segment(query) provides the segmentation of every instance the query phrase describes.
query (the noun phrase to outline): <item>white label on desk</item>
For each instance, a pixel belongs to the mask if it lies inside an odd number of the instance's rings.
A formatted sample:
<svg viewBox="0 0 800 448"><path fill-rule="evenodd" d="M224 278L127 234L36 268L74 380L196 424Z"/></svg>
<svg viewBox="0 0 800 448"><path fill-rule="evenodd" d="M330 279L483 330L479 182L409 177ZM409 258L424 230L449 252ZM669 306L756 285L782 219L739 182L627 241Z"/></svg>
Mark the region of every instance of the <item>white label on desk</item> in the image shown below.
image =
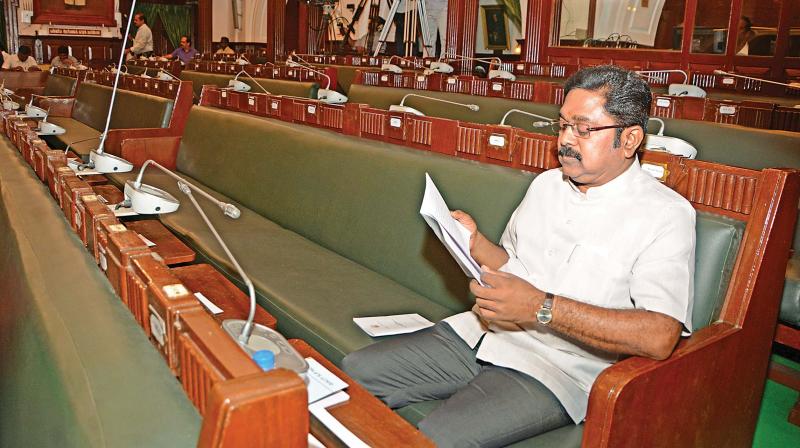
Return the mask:
<svg viewBox="0 0 800 448"><path fill-rule="evenodd" d="M162 290L168 298L174 298L182 295L186 295L189 293L183 284L177 283L179 284L166 285L162 287Z"/></svg>
<svg viewBox="0 0 800 448"><path fill-rule="evenodd" d="M168 85L168 90L172 91L174 86L171 84Z"/></svg>
<svg viewBox="0 0 800 448"><path fill-rule="evenodd" d="M221 96L222 98L226 98L227 96L227 90L223 90L225 89L221 90Z"/></svg>
<svg viewBox="0 0 800 448"><path fill-rule="evenodd" d="M74 216L74 220L75 222L76 228L80 229L82 226L82 221L80 213L78 209L76 208Z"/></svg>
<svg viewBox="0 0 800 448"><path fill-rule="evenodd" d="M380 79L384 82L388 82L388 75L381 75Z"/></svg>
<svg viewBox="0 0 800 448"><path fill-rule="evenodd" d="M257 67L255 71L258 74L262 73L261 72L261 67Z"/></svg>
<svg viewBox="0 0 800 448"><path fill-rule="evenodd" d="M138 237L149 247L157 246L155 245L157 244L153 242L144 236L140 234L137 233Z"/></svg>
<svg viewBox="0 0 800 448"><path fill-rule="evenodd" d="M642 163L641 166L643 170L651 175L656 179L663 180L665 174L665 170L664 166L647 163Z"/></svg>
<svg viewBox="0 0 800 448"><path fill-rule="evenodd" d="M517 64L516 69L517 67L517 70L523 71L525 69L525 65L523 64Z"/></svg>
<svg viewBox="0 0 800 448"><path fill-rule="evenodd" d="M121 232L127 230L125 226L121 224L116 224L109 226L109 230L114 233Z"/></svg>
<svg viewBox="0 0 800 448"><path fill-rule="evenodd" d="M417 76L416 80L421 83L424 82L425 82L426 78L424 75L421 75Z"/></svg>
<svg viewBox="0 0 800 448"><path fill-rule="evenodd" d="M456 78L448 78L447 81L448 84L456 84L457 80Z"/></svg>
<svg viewBox="0 0 800 448"><path fill-rule="evenodd" d="M492 83L492 90L495 91L501 91L503 90L503 86L502 83Z"/></svg>
<svg viewBox="0 0 800 448"><path fill-rule="evenodd" d="M505 145L505 136L501 135L494 134L489 136L489 144L493 146L502 147Z"/></svg>
<svg viewBox="0 0 800 448"><path fill-rule="evenodd" d="M194 294L197 299L203 304L210 313L214 314L218 314L223 312L223 310L217 306L201 293L196 291Z"/></svg>
<svg viewBox="0 0 800 448"><path fill-rule="evenodd" d="M293 70L289 70L287 73L289 77L293 77L294 76L294 72Z"/></svg>
<svg viewBox="0 0 800 448"><path fill-rule="evenodd" d="M144 83L144 87L145 89L149 88L149 83L147 82Z"/></svg>
<svg viewBox="0 0 800 448"><path fill-rule="evenodd" d="M81 200L82 202L95 201L99 200L97 195L91 194L89 195L85 195L81 196Z"/></svg>
<svg viewBox="0 0 800 448"><path fill-rule="evenodd" d="M732 85L735 83L735 79L730 77L726 77L722 79L722 84L725 85Z"/></svg>
<svg viewBox="0 0 800 448"><path fill-rule="evenodd" d="M402 118L400 117L390 117L390 126L395 128L399 128L402 127Z"/></svg>
<svg viewBox="0 0 800 448"><path fill-rule="evenodd" d="M276 76L280 75L279 74L279 69L274 69L273 71L273 75Z"/></svg>
<svg viewBox="0 0 800 448"><path fill-rule="evenodd" d="M277 101L272 101L271 104L271 108L274 109L278 109L279 106L279 102Z"/></svg>
<svg viewBox="0 0 800 448"><path fill-rule="evenodd" d="M723 115L732 115L736 114L736 106L724 105L720 105L719 108L719 113Z"/></svg>
<svg viewBox="0 0 800 448"><path fill-rule="evenodd" d="M670 107L671 103L671 100L666 98L657 98L656 101L656 106L659 107L665 108Z"/></svg>
<svg viewBox="0 0 800 448"><path fill-rule="evenodd" d="M149 305L150 315L149 319L150 325L151 334L156 341L158 342L160 346L164 346L166 338L166 327L165 323L163 319L157 312L152 305Z"/></svg>
<svg viewBox="0 0 800 448"><path fill-rule="evenodd" d="M307 373L308 383L308 403L310 404L335 393L348 387L348 384L327 369L313 358L309 357L306 360L309 366Z"/></svg>
<svg viewBox="0 0 800 448"><path fill-rule="evenodd" d="M307 108L307 112L310 114L315 114L316 110L316 106L314 105L308 105Z"/></svg>
<svg viewBox="0 0 800 448"><path fill-rule="evenodd" d="M256 101L254 97L249 97L248 99L248 103L250 106L254 106Z"/></svg>

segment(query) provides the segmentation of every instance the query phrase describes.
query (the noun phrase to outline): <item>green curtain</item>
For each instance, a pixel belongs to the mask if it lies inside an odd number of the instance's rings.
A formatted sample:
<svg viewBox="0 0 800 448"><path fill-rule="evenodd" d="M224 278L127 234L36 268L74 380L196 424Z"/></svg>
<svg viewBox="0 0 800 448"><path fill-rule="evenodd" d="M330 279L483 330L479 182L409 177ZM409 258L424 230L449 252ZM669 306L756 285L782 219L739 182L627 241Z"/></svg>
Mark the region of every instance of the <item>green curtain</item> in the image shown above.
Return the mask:
<svg viewBox="0 0 800 448"><path fill-rule="evenodd" d="M191 21L192 11L190 6L184 5L154 4L143 3L137 4L137 10L143 13L146 19L148 24L154 24L157 18L160 18L167 34L167 38L174 47L178 46L180 42L180 37L184 35L189 36L191 31Z"/></svg>

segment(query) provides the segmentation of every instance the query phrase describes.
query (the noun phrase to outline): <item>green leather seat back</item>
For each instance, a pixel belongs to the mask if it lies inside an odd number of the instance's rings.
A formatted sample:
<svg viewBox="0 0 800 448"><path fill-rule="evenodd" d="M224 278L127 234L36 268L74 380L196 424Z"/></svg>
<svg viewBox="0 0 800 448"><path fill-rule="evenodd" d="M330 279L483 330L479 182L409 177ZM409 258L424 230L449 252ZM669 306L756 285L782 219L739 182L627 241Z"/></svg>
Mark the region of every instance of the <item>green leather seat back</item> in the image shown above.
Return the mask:
<svg viewBox="0 0 800 448"><path fill-rule="evenodd" d="M46 82L42 95L47 96L71 96L73 95L76 82L75 78L54 74L50 74Z"/></svg>
<svg viewBox="0 0 800 448"><path fill-rule="evenodd" d="M110 125L112 129L141 128L163 128L169 126L173 105L173 100L126 90L118 90L116 97ZM112 88L92 83L82 83L78 90L76 101L72 113L73 118L99 131L103 130L105 123L112 92Z"/></svg>
<svg viewBox="0 0 800 448"><path fill-rule="evenodd" d="M453 311L469 308L468 281L418 213L424 187L424 173L430 172L451 207L463 209L473 214L489 238L497 240L512 212L523 196L533 177L530 173L455 159L293 124L247 116L211 108L196 107L191 110L177 162L178 170L196 179L274 222L374 271L379 273Z"/></svg>
<svg viewBox="0 0 800 448"><path fill-rule="evenodd" d="M558 118L559 106L548 104L491 97L485 97L445 92L421 91L417 90L358 85L354 84L349 89L349 102L364 103L380 109L388 109L390 105L398 104L406 94L412 93L467 104L476 104L481 108L477 111L472 111L466 108L417 97L410 97L405 101L404 105L416 108L426 115L485 124L499 124L506 112L512 109L518 109L552 118ZM511 114L506 123L526 130L533 131L532 122L542 120L521 114Z"/></svg>
<svg viewBox="0 0 800 448"><path fill-rule="evenodd" d="M316 98L319 85L315 82L304 82L276 79L256 78L257 82L265 89L272 94L280 95L295 96L303 98ZM209 73L187 70L183 70L180 75L180 79L188 81L192 81L195 100L199 100L203 85L215 85L221 87L227 87L230 80L234 79L234 75ZM252 92L260 93L263 92L251 79L244 75L238 78L252 87Z"/></svg>

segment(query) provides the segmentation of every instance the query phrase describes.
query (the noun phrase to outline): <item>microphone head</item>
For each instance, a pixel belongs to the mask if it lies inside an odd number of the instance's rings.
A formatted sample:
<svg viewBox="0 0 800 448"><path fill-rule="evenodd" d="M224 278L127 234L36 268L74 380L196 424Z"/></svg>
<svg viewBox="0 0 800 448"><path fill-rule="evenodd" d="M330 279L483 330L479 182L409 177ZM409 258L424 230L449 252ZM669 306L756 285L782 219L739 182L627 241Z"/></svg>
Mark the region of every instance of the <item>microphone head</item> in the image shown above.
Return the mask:
<svg viewBox="0 0 800 448"><path fill-rule="evenodd" d="M229 203L225 203L222 208L223 208L223 213L227 216L233 219L237 219L239 218L241 214L240 209L239 209L234 205Z"/></svg>
<svg viewBox="0 0 800 448"><path fill-rule="evenodd" d="M552 123L553 122L541 121L536 121L532 123L532 126L535 128L544 128L549 127Z"/></svg>
<svg viewBox="0 0 800 448"><path fill-rule="evenodd" d="M727 75L728 73L724 71L717 69L713 71L714 74L721 75Z"/></svg>
<svg viewBox="0 0 800 448"><path fill-rule="evenodd" d="M473 111L479 111L479 106L475 104L470 104L466 106Z"/></svg>

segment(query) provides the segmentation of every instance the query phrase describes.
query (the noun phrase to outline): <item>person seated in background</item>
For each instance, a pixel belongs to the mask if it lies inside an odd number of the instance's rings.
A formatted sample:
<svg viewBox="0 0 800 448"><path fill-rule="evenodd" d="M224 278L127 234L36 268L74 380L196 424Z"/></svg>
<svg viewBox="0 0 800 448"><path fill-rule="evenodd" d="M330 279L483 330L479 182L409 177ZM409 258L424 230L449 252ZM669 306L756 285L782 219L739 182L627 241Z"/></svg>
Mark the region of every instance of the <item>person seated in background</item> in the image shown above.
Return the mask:
<svg viewBox="0 0 800 448"><path fill-rule="evenodd" d="M214 54L217 55L235 54L235 50L229 46L230 41L228 37L221 37L220 42L220 46Z"/></svg>
<svg viewBox="0 0 800 448"><path fill-rule="evenodd" d="M741 16L738 25L736 55L749 55L749 42L755 37L755 33L752 29L752 23L750 18L746 16Z"/></svg>
<svg viewBox="0 0 800 448"><path fill-rule="evenodd" d="M52 67L73 67L78 65L78 60L69 54L69 50L67 46L59 46L56 57L52 59L51 64Z"/></svg>
<svg viewBox="0 0 800 448"><path fill-rule="evenodd" d="M31 57L31 51L30 47L24 45L19 48L17 55L10 54L8 55L4 54L4 61L2 66L2 70L21 71L25 72L32 71L38 71L42 70L38 66L37 61Z"/></svg>
<svg viewBox="0 0 800 448"><path fill-rule="evenodd" d="M648 84L635 73L616 66L599 66L580 70L564 84L565 98L553 130L557 131L560 167L538 175L509 221L498 246L481 233L472 217L460 210L451 213L470 233L470 253L482 267L481 284L473 280L469 288L477 299L472 310L450 317L425 330L384 340L348 354L343 361L343 370L394 409L412 403L439 399L445 401L419 422L419 428L441 448L469 446L493 447L507 445L585 418L591 386L600 373L619 359L632 355L661 360L669 358L681 335L691 331L695 245L695 212L688 201L641 169L636 153L645 137L652 96Z"/></svg>
<svg viewBox="0 0 800 448"><path fill-rule="evenodd" d="M173 59L177 58L184 65L191 61L197 54L197 50L191 47L191 39L187 36L181 36L180 42L180 46L174 50L171 54L164 56L167 59Z"/></svg>

